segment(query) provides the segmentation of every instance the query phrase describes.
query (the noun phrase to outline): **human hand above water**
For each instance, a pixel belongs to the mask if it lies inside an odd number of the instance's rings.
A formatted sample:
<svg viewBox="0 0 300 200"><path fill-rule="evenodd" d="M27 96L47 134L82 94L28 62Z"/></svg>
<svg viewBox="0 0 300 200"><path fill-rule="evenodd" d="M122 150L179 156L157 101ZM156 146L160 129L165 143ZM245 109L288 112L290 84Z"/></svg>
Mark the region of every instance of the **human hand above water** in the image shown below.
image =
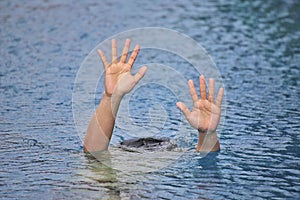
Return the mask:
<svg viewBox="0 0 300 200"><path fill-rule="evenodd" d="M141 67L135 75L132 75L131 70L140 49L140 45L136 45L131 55L127 61L128 54L130 45L130 39L126 39L125 43L120 60L118 60L117 53L117 46L116 41L114 38L112 41L112 51L111 53L112 59L111 63L108 62L106 57L103 52L99 48L98 53L101 58L105 68L105 94L109 97L116 95L121 97L132 90L134 87L144 75L147 69L145 66Z"/></svg>
<svg viewBox="0 0 300 200"><path fill-rule="evenodd" d="M199 133L215 133L220 120L221 106L222 98L224 93L224 89L220 88L217 96L214 102L214 79L209 79L209 90L207 96L206 89L205 79L203 75L199 77L200 83L200 100L199 98L193 82L194 81L190 80L188 82L190 92L193 102L194 106L191 112L186 105L181 102L177 102L177 106L183 113L186 118L193 128L197 129Z"/></svg>
<svg viewBox="0 0 300 200"><path fill-rule="evenodd" d="M105 69L105 92L98 107L92 117L88 126L84 142L84 152L96 152L105 150L108 148L110 140L112 136L113 131L117 112L122 98L126 93L130 92L133 88L144 75L147 69L146 67L140 68L138 72L134 75L131 74L132 66L138 54L140 48L137 44L127 62L128 53L130 45L130 40L128 39L126 40L120 60L118 60L117 53L117 46L116 41L114 38L112 41L112 60L110 64L104 54L101 50L97 50L103 62Z"/></svg>

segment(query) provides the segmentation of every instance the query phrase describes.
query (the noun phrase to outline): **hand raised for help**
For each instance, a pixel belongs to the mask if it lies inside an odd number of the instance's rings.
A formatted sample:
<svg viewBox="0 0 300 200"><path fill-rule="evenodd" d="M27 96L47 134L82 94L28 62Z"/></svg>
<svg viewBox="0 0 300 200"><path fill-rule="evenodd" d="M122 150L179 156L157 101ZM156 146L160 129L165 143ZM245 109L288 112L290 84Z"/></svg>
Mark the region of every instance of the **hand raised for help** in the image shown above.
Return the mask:
<svg viewBox="0 0 300 200"><path fill-rule="evenodd" d="M178 108L182 111L186 118L193 128L198 129L199 133L212 133L216 131L218 125L220 120L221 106L222 98L224 93L224 89L220 88L217 96L214 102L214 79L209 79L209 87L208 96L206 93L206 88L204 76L203 75L199 77L200 83L200 100L199 98L193 82L192 80L189 80L188 83L190 91L194 106L191 112L184 103L180 102L176 104Z"/></svg>
<svg viewBox="0 0 300 200"><path fill-rule="evenodd" d="M140 68L138 72L134 75L131 74L131 70L140 49L140 45L136 45L131 55L127 61L128 54L130 45L130 39L126 39L125 43L120 60L118 60L117 53L117 46L116 41L114 38L112 41L112 59L111 63L108 62L103 52L99 48L98 52L101 58L105 68L105 94L110 97L114 94L122 97L127 93L131 91L138 82L144 75L147 69L145 66Z"/></svg>

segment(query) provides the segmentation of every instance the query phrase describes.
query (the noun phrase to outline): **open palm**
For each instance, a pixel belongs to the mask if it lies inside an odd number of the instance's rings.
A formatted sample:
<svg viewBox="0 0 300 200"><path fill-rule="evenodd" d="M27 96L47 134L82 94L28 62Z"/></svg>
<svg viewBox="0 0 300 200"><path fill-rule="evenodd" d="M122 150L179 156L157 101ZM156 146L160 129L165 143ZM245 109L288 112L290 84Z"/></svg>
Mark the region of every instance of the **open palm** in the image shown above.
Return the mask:
<svg viewBox="0 0 300 200"><path fill-rule="evenodd" d="M118 62L117 53L117 49L116 40L112 39L112 61L110 64L107 60L104 54L101 50L97 50L101 58L105 68L105 91L106 95L110 96L114 94L122 96L131 91L133 88L144 75L147 69L146 67L140 68L137 74L133 75L131 74L131 70L140 49L139 45L136 45L129 59L127 60L130 44L130 40L128 39L126 40L120 60Z"/></svg>
<svg viewBox="0 0 300 200"><path fill-rule="evenodd" d="M198 97L193 81L189 80L188 84L190 89L190 93L193 101L194 106L191 112L184 103L180 102L177 103L178 108L181 110L192 127L203 133L210 133L215 132L219 123L221 111L221 105L224 89L220 88L215 103L214 100L214 79L209 79L209 88L208 97L206 94L206 88L204 76L200 76L200 100Z"/></svg>

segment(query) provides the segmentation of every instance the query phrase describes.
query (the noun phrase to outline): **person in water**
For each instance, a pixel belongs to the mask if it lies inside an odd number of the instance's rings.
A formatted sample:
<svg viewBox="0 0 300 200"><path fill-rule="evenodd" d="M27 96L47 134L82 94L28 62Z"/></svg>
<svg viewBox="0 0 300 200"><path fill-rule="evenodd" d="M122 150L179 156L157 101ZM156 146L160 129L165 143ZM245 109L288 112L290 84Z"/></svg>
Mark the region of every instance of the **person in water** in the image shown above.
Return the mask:
<svg viewBox="0 0 300 200"><path fill-rule="evenodd" d="M141 47L137 44L128 59L128 55L130 44L130 39L126 39L122 54L118 61L116 40L112 39L112 52L111 50L112 59L111 64L107 59L103 52L99 49L98 52L101 58L105 68L105 92L104 92L100 103L92 117L87 129L84 144L84 152L97 152L107 150L112 136L116 117L120 103L124 95L130 92L143 77L145 75L147 68L146 66L141 67L135 75L130 72ZM177 102L176 105L184 115L190 125L198 131L198 142L196 148L196 150L200 152L219 151L220 147L218 136L216 130L220 120L221 106L222 99L224 92L223 88L219 89L216 99L214 101L214 79L209 79L208 93L206 90L205 78L202 74L199 78L200 84L200 97L197 93L192 80L187 81L194 108L190 111L186 105L181 102ZM155 143L161 143L164 141L156 138L149 139L141 138L143 139L125 141L120 144L131 145L137 147L146 142Z"/></svg>

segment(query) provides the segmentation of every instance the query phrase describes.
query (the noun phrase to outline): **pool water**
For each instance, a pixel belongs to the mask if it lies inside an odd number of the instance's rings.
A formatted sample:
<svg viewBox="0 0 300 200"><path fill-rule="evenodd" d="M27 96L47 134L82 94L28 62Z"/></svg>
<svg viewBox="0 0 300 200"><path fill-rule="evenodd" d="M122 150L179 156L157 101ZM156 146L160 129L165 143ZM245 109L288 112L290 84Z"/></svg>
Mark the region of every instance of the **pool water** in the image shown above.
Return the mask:
<svg viewBox="0 0 300 200"><path fill-rule="evenodd" d="M299 107L300 95L300 13L300 4L298 0L250 1L235 0L229 1L143 1L74 1L0 1L0 99L1 103L0 116L0 199L199 199L300 199L300 111ZM226 119L224 127L220 133L221 151L204 157L194 152L187 153L176 162L160 170L151 173L134 175L121 175L82 152L82 143L76 131L72 113L72 98L73 84L81 62L97 44L114 34L134 28L151 26L169 28L188 35L204 46L216 63L223 78L226 92ZM177 99L173 96L166 98L170 91L149 86L149 88L141 88L140 94L147 92L149 96L143 102L138 99L143 97L136 93L130 105L136 124L148 125L149 114L140 111L158 102L162 102L171 117L165 123L161 134L170 137L175 137L172 133L183 118L174 105ZM178 66L179 71L191 77L192 72L185 70L184 64L175 59L173 64ZM123 136L125 131L117 126L113 143ZM149 50L141 51L140 63L146 60L148 55L156 53ZM164 57L148 57L164 61ZM98 96L94 102L100 101Z"/></svg>

